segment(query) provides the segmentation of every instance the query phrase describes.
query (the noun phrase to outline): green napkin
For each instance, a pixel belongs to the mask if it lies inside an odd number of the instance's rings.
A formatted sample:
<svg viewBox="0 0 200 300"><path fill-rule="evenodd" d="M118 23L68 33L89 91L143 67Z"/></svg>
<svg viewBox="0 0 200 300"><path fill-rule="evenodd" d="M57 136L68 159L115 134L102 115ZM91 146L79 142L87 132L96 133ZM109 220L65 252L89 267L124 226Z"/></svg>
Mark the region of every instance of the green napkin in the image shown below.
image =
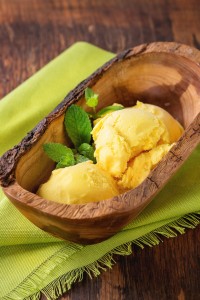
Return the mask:
<svg viewBox="0 0 200 300"><path fill-rule="evenodd" d="M54 299L70 288L72 283L82 279L84 272L91 276L96 276L107 267L112 267L112 254L127 255L131 253L131 243L141 246L147 245L151 246L158 244L162 236L173 237L178 233L183 233L186 228L193 228L199 223L200 199L199 182L200 170L197 166L200 159L200 147L197 147L186 163L139 217L120 232L108 240L98 244L89 246L84 246L61 241L38 229L17 211L0 189L0 299L39 299L41 290L48 299ZM9 148L21 140L24 135L31 129L49 112L58 104L71 89L98 67L111 58L113 54L81 41L71 47L3 99L0 103L0 155Z"/></svg>

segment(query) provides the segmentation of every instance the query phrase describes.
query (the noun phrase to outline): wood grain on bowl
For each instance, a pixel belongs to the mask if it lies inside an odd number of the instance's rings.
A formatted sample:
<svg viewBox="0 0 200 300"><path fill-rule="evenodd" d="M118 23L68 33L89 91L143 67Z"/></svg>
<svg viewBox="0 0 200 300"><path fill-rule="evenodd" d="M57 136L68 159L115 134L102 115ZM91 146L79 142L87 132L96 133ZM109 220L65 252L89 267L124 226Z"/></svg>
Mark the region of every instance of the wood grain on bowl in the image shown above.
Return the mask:
<svg viewBox="0 0 200 300"><path fill-rule="evenodd" d="M101 241L113 235L143 210L153 197L166 183L181 165L200 141L200 51L191 47L174 43L157 43L147 44L126 50L104 65L69 93L60 105L23 139L21 143L3 155L0 161L0 179L5 193L15 206L30 220L39 227L60 238L80 243L93 243ZM70 145L70 141L64 133L63 120L65 111L70 104L76 103L86 109L84 98L84 90L88 86L99 94L99 104L98 109L116 102L120 103L127 107L135 104L137 100L161 106L179 121L185 129L184 134L163 160L157 166L140 186L116 197L98 202L79 205L73 205L61 204L43 199L35 194L38 187L49 177L54 165L43 152L42 145L47 142L57 142Z"/></svg>

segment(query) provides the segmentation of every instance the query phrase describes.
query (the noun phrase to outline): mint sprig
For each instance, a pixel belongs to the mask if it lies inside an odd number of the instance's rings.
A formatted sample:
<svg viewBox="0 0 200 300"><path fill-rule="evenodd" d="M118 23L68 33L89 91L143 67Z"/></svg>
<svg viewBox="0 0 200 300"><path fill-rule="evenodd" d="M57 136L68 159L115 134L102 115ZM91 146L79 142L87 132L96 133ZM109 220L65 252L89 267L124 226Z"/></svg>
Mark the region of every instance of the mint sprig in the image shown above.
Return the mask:
<svg viewBox="0 0 200 300"><path fill-rule="evenodd" d="M66 131L71 140L76 148L77 148L83 143L87 143L89 144L91 140L91 135L92 127L91 122L89 118L87 113L80 107L76 105L71 105L67 110L65 116L64 122Z"/></svg>
<svg viewBox="0 0 200 300"><path fill-rule="evenodd" d="M88 106L93 108L94 112L89 114L86 112L79 106L73 104L66 110L64 121L65 129L69 137L74 145L75 149L72 149L58 143L49 143L43 145L44 150L51 159L57 162L56 168L61 168L74 165L88 160L92 160L96 164L96 160L94 156L94 149L92 145L90 145L91 141L91 135L92 127L90 118L95 119L102 117L103 115L113 111L119 110L125 108L121 105L116 105L108 106L102 109L97 113L95 112L95 108L98 104L98 94L94 93L91 88L87 87L85 90L85 95L86 103Z"/></svg>
<svg viewBox="0 0 200 300"><path fill-rule="evenodd" d="M71 105L66 112L64 121L65 127L67 133L74 145L76 149L71 149L61 144L57 143L49 143L43 145L44 150L51 159L57 162L56 169L71 166L78 163L89 160L95 161L94 156L94 151L93 147L89 144L91 140L92 125L87 113L80 107L76 105Z"/></svg>

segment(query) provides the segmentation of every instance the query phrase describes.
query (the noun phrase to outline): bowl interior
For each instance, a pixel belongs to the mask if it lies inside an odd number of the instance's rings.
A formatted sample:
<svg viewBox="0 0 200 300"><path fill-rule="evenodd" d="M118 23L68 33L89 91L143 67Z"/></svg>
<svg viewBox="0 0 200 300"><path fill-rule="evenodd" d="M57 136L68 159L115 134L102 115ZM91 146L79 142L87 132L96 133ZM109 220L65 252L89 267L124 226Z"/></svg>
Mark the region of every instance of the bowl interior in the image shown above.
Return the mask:
<svg viewBox="0 0 200 300"><path fill-rule="evenodd" d="M193 62L182 56L170 53L157 53L152 52L130 57L125 60L116 63L99 77L91 82L90 87L99 94L99 109L115 102L120 103L127 107L135 104L137 100L148 103L154 104L164 108L178 120L185 128L189 125L200 110L200 68ZM54 142L63 143L69 146L69 140L65 133L63 124L64 114L52 121L43 135L37 142L18 162L15 174L17 182L25 189L34 193L42 182L46 181L54 167L54 163L47 157L42 148L43 143ZM77 103L87 110L83 96Z"/></svg>

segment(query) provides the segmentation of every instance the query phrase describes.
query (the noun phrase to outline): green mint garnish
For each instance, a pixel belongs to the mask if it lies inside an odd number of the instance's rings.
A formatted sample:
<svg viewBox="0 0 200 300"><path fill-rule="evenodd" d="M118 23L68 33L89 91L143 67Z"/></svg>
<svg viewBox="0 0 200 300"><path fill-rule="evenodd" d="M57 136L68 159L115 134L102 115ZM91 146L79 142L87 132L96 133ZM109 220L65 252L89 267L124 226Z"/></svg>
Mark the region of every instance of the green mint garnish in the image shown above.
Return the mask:
<svg viewBox="0 0 200 300"><path fill-rule="evenodd" d="M90 107L95 108L98 104L98 94L95 94L92 89L91 89L87 87L85 90L85 94L86 104Z"/></svg>
<svg viewBox="0 0 200 300"><path fill-rule="evenodd" d="M101 117L107 113L125 108L121 105L108 106L102 109L97 113L95 112L95 108L98 104L98 94L94 93L92 89L86 87L85 93L86 104L90 107L92 107L94 111L93 113L88 113L84 111L81 107L73 104L68 108L65 114L64 124L67 133L69 137L74 145L75 149L68 148L64 145L57 143L49 143L43 145L44 150L49 157L54 161L57 162L56 168L62 168L75 165L76 164L90 160L91 160L96 164L96 160L94 156L94 149L92 145L90 145L91 139L91 135L92 127L90 119L96 119Z"/></svg>
<svg viewBox="0 0 200 300"><path fill-rule="evenodd" d="M108 113L119 110L124 109L124 106L120 105L111 105L113 106L108 106L104 108L103 108L94 115L95 120L96 119L99 118Z"/></svg>
<svg viewBox="0 0 200 300"><path fill-rule="evenodd" d="M95 158L94 157L94 149L90 144L84 143L80 145L78 149L78 152L82 155L86 157L94 162L96 162Z"/></svg>
<svg viewBox="0 0 200 300"><path fill-rule="evenodd" d="M91 138L91 133L92 129L91 122L89 118L87 113L80 107L76 105L71 105L67 110L64 121L65 126L67 133L69 136L75 147L77 148L83 143L88 143L89 145Z"/></svg>

